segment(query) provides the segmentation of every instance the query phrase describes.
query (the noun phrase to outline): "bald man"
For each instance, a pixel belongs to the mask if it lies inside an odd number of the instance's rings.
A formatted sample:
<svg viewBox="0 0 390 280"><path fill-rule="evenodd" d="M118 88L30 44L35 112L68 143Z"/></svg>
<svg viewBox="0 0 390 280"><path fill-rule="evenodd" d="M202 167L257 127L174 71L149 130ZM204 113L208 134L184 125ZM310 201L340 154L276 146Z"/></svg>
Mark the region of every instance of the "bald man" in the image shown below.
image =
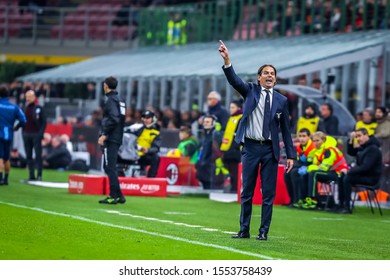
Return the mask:
<svg viewBox="0 0 390 280"><path fill-rule="evenodd" d="M43 108L38 104L35 92L32 90L30 90L25 93L26 99L26 106L25 110L26 120L26 124L23 131L23 138L25 147L27 162L29 170L29 175L28 180L42 180L42 146L41 141L43 138L44 132L46 128L46 119ZM35 159L33 159L33 149L35 153Z"/></svg>

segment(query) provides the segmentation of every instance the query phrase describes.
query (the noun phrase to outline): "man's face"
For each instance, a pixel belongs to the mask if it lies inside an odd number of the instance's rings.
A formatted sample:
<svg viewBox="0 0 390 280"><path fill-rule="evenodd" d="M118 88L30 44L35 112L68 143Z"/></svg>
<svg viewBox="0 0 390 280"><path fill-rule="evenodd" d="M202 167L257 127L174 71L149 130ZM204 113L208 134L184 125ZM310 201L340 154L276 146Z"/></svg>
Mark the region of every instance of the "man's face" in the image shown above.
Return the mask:
<svg viewBox="0 0 390 280"><path fill-rule="evenodd" d="M205 118L203 121L203 126L205 130L210 130L212 128L213 124L213 119L211 118Z"/></svg>
<svg viewBox="0 0 390 280"><path fill-rule="evenodd" d="M355 133L355 137L359 145L363 145L365 143L369 140L369 136L368 135L364 135L361 131L358 131Z"/></svg>
<svg viewBox="0 0 390 280"><path fill-rule="evenodd" d="M312 108L311 107L307 107L305 110L305 114L310 116L314 115L314 112Z"/></svg>
<svg viewBox="0 0 390 280"><path fill-rule="evenodd" d="M302 145L306 145L308 142L310 138L307 134L308 133L302 132L298 134L298 139L300 144Z"/></svg>
<svg viewBox="0 0 390 280"><path fill-rule="evenodd" d="M369 123L373 120L372 119L371 114L369 112L365 111L363 111L362 119L364 121L362 122Z"/></svg>
<svg viewBox="0 0 390 280"><path fill-rule="evenodd" d="M384 115L382 111L383 110L377 109L376 108L375 114L375 118L380 120L381 119L385 116Z"/></svg>
<svg viewBox="0 0 390 280"><path fill-rule="evenodd" d="M274 87L274 86L276 82L276 78L275 69L274 71L273 67L267 66L265 67L264 67L262 71L258 76L258 81L261 86L268 89Z"/></svg>
<svg viewBox="0 0 390 280"><path fill-rule="evenodd" d="M36 98L35 94L34 92L30 90L31 91L27 91L26 94L26 102L29 104L34 102Z"/></svg>
<svg viewBox="0 0 390 280"><path fill-rule="evenodd" d="M323 105L320 108L320 112L322 117L326 118L330 116L330 111L328 107L329 106Z"/></svg>
<svg viewBox="0 0 390 280"><path fill-rule="evenodd" d="M213 107L218 103L218 99L213 96L214 95L209 95L207 98L207 104L209 107Z"/></svg>

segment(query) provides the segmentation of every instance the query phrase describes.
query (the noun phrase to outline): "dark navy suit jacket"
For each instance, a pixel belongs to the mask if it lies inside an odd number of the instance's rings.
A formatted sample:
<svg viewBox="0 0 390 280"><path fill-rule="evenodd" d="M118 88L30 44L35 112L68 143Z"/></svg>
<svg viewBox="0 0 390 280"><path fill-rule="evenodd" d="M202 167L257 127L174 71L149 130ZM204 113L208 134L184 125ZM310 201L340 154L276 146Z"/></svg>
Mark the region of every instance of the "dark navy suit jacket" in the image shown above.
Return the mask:
<svg viewBox="0 0 390 280"><path fill-rule="evenodd" d="M293 145L291 137L287 98L273 89L271 116L271 123L270 127L273 151L275 159L279 161L280 152L279 141L279 127L282 134L283 140L286 150L287 159L296 159L296 152ZM248 123L248 118L258 104L261 91L261 86L250 82L244 82L241 78L236 75L232 66L227 68L222 67L228 81L232 86L235 89L239 92L244 99L243 114L242 118L236 132L235 140L237 143L244 142L245 131Z"/></svg>

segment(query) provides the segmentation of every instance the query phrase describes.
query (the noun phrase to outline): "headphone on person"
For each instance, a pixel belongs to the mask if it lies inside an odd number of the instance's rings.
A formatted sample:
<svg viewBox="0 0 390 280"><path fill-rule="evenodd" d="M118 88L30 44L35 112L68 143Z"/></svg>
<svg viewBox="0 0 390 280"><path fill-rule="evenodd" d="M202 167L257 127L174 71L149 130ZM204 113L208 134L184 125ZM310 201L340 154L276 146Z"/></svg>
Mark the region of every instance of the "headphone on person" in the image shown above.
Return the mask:
<svg viewBox="0 0 390 280"><path fill-rule="evenodd" d="M205 115L203 119L207 118L211 118L212 120L212 128L213 128L215 127L218 120L216 116L213 114L209 114Z"/></svg>

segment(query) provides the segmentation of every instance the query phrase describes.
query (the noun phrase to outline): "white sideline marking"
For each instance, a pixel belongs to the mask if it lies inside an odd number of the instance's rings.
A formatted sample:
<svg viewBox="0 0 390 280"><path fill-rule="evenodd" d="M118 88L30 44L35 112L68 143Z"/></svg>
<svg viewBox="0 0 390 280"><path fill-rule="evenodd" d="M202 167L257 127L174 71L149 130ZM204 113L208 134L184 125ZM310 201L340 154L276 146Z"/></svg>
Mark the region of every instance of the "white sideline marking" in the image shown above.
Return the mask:
<svg viewBox="0 0 390 280"><path fill-rule="evenodd" d="M176 222L169 220L164 220L156 218L131 214L129 213L125 213L115 210L105 210L105 212L113 214L117 214L122 216L126 216L134 218L142 219L147 220L160 222L164 223L168 223L179 226L183 226L193 228L200 228L201 230L213 232L219 232L217 231L227 234L236 234L236 232L224 231L218 229L210 228L205 227L200 225L193 225L184 223ZM278 238L283 239L288 237L285 236L272 236L272 238Z"/></svg>
<svg viewBox="0 0 390 280"><path fill-rule="evenodd" d="M263 259L272 260L276 259L269 256L264 255L251 252L244 251L237 249L225 246L191 240L183 238L165 234L160 234L162 233L148 231L131 227L118 225L100 221L90 219L84 217L67 214L46 210L41 208L33 207L0 201L0 204L31 210L51 215L60 216L91 223L116 228L147 234L151 235L165 238L177 241L180 241L196 245L218 249L249 256L251 256Z"/></svg>
<svg viewBox="0 0 390 280"><path fill-rule="evenodd" d="M196 213L182 212L164 212L164 214L171 215L192 215Z"/></svg>
<svg viewBox="0 0 390 280"><path fill-rule="evenodd" d="M333 241L348 242L357 242L361 240L354 240L340 239L336 239L328 238L328 240Z"/></svg>
<svg viewBox="0 0 390 280"><path fill-rule="evenodd" d="M346 219L340 218L325 218L315 217L312 219L316 220L320 220L333 221L341 221Z"/></svg>

